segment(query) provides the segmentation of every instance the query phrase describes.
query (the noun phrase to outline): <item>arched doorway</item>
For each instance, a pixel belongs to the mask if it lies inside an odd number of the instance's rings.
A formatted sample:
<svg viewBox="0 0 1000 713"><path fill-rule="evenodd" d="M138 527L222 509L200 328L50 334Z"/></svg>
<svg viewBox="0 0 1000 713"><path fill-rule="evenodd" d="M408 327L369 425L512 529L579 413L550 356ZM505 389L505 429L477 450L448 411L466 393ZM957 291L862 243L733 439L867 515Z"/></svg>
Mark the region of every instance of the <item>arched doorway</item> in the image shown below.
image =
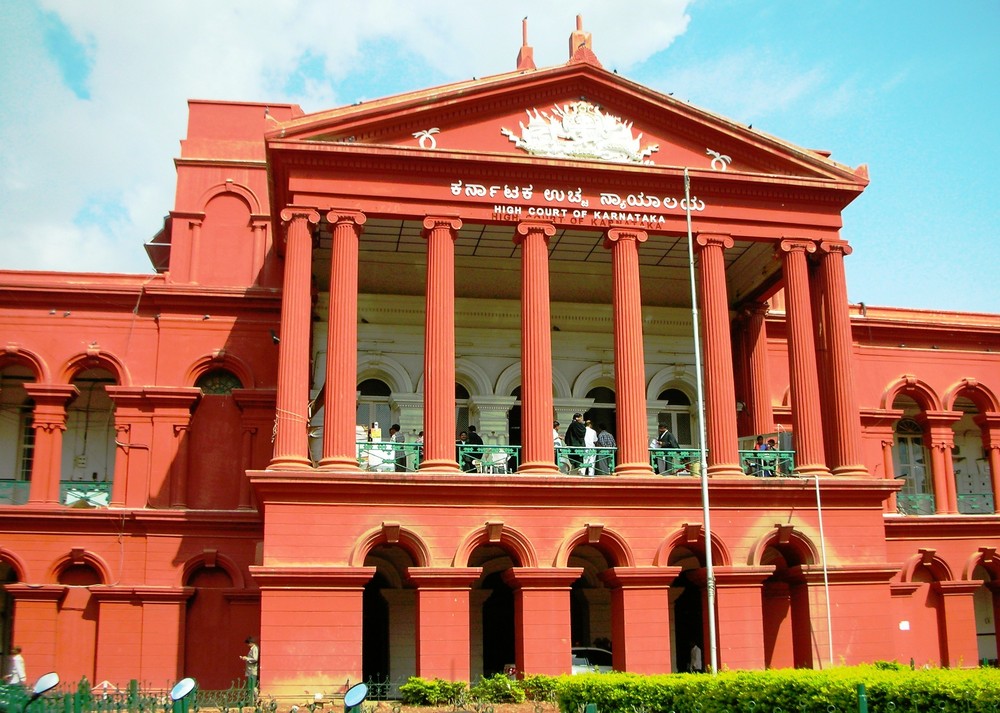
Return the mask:
<svg viewBox="0 0 1000 713"><path fill-rule="evenodd" d="M681 546L672 551L669 560L669 565L681 567L681 572L671 585L669 598L670 608L672 667L673 672L685 672L690 670L692 649L696 644L704 655L708 629L704 603L705 592L698 575L703 568L703 553L686 546Z"/></svg>
<svg viewBox="0 0 1000 713"><path fill-rule="evenodd" d="M470 603L470 672L473 679L479 676L490 676L504 671L507 666L513 665L517 662L516 649L515 596L513 589L502 579L505 571L520 564L502 547L490 544L477 546L470 555L469 567L483 567L483 573L479 581L473 585Z"/></svg>
<svg viewBox="0 0 1000 713"><path fill-rule="evenodd" d="M234 585L231 577L223 567L202 567L193 570L187 578L186 586L195 588L195 593L187 603L185 622L184 657L184 673L196 679L203 690L225 690L234 684L241 685L244 669L239 657L245 650L244 639L253 632L242 630L237 622L232 621L228 595L232 592Z"/></svg>
<svg viewBox="0 0 1000 713"><path fill-rule="evenodd" d="M362 620L362 677L370 685L387 686L386 690L390 697L398 693L398 687L416 673L416 599L414 589L404 586L407 569L417 566L415 560L406 549L397 545L381 544L373 548L365 558L364 566L376 568L376 573L364 588Z"/></svg>
<svg viewBox="0 0 1000 713"><path fill-rule="evenodd" d="M762 614L764 634L764 659L766 668L813 668L810 608L808 585L798 572L801 565L810 564L810 558L791 543L784 544L772 543L762 552L761 565L776 567L773 575L764 581L762 592Z"/></svg>
<svg viewBox="0 0 1000 713"><path fill-rule="evenodd" d="M984 583L974 594L974 607L977 639L978 661L994 667L998 665L998 644L996 615L1000 612L1000 588L989 570L980 564L973 570L972 580L980 580Z"/></svg>
<svg viewBox="0 0 1000 713"><path fill-rule="evenodd" d="M95 664L99 609L98 603L89 590L90 585L102 584L101 574L87 562L71 563L59 572L57 582L66 587L66 593L59 603L57 618L55 648L56 653L55 668L66 680L77 681L84 677L91 681L95 681Z"/></svg>
<svg viewBox="0 0 1000 713"><path fill-rule="evenodd" d="M593 399L593 404L584 414L585 419L591 420L594 425L603 424L610 433L617 438L615 392L607 387L600 386L590 389L587 393L587 398Z"/></svg>
<svg viewBox="0 0 1000 713"><path fill-rule="evenodd" d="M591 646L611 651L614 639L611 592L600 578L600 574L612 566L603 552L592 545L581 545L574 548L570 555L568 562L569 567L582 567L584 571L571 588L570 610L571 620L571 639L573 648Z"/></svg>

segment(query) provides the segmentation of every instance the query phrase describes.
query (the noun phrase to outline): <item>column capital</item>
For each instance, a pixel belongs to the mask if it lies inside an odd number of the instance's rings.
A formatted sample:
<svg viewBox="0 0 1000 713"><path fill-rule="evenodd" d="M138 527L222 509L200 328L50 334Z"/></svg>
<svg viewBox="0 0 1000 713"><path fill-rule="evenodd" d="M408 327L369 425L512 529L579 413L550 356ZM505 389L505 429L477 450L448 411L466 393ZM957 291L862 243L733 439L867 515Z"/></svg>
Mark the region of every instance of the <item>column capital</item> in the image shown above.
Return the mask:
<svg viewBox="0 0 1000 713"><path fill-rule="evenodd" d="M25 392L34 400L36 405L42 405L63 406L79 395L79 391L77 387L71 384L42 384L34 382L29 382L24 384Z"/></svg>
<svg viewBox="0 0 1000 713"><path fill-rule="evenodd" d="M539 232L543 234L546 240L554 235L556 231L555 226L551 223L539 221L524 221L517 224L513 240L515 244L520 244L527 235L534 232Z"/></svg>
<svg viewBox="0 0 1000 713"><path fill-rule="evenodd" d="M845 241L841 240L821 240L819 243L819 249L825 253L838 253L844 256L849 255L853 252L853 248Z"/></svg>
<svg viewBox="0 0 1000 713"><path fill-rule="evenodd" d="M739 308L739 313L743 316L747 317L754 316L766 317L770 310L770 305L766 302L751 301L751 302L742 303Z"/></svg>
<svg viewBox="0 0 1000 713"><path fill-rule="evenodd" d="M363 212L352 210L343 210L334 208L327 212L326 217L327 221L332 225L344 223L353 223L359 226L364 225L368 217Z"/></svg>
<svg viewBox="0 0 1000 713"><path fill-rule="evenodd" d="M818 249L814 240L806 238L782 238L778 244L778 251L785 253L801 252L806 253L814 253Z"/></svg>
<svg viewBox="0 0 1000 713"><path fill-rule="evenodd" d="M314 208L302 206L288 206L279 213L282 223L289 223L297 218L301 219L305 219L314 224L318 223L320 217L318 211Z"/></svg>
<svg viewBox="0 0 1000 713"><path fill-rule="evenodd" d="M638 243L642 243L648 240L648 234L646 231L632 228L610 228L605 235L604 248L610 249L613 244L620 241L634 241Z"/></svg>
<svg viewBox="0 0 1000 713"><path fill-rule="evenodd" d="M729 234L707 233L699 233L696 237L695 241L699 247L704 248L710 246L717 246L723 249L732 248L735 244L733 238Z"/></svg>
<svg viewBox="0 0 1000 713"><path fill-rule="evenodd" d="M452 231L457 231L463 227L463 222L458 216L438 215L427 215L423 221L423 226L424 230L423 237L427 238L428 232L437 228L446 228Z"/></svg>
<svg viewBox="0 0 1000 713"><path fill-rule="evenodd" d="M513 567L504 571L502 577L505 583L513 589L517 590L540 589L567 589L585 572L582 567L549 568L543 567L538 568L518 567Z"/></svg>

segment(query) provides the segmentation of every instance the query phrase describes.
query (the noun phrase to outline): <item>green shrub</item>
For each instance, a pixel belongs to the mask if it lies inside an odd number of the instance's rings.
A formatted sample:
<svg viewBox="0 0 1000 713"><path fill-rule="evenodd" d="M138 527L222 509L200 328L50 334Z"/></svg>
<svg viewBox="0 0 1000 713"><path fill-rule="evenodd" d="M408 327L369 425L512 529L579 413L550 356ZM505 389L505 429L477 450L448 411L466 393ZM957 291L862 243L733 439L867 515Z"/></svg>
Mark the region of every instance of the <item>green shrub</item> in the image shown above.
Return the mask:
<svg viewBox="0 0 1000 713"><path fill-rule="evenodd" d="M470 694L473 699L483 702L496 703L521 703L525 701L526 695L518 681L514 680L503 674L499 673L492 676L481 678L470 690Z"/></svg>
<svg viewBox="0 0 1000 713"><path fill-rule="evenodd" d="M404 705L418 705L437 706L454 703L464 697L467 685L463 682L450 682L437 678L429 680L418 677L410 677L405 684L401 685L399 689Z"/></svg>
<svg viewBox="0 0 1000 713"><path fill-rule="evenodd" d="M551 676L534 674L536 675L527 675L519 682L521 687L524 691L527 699L533 701L546 702L556 700L557 689L559 679Z"/></svg>

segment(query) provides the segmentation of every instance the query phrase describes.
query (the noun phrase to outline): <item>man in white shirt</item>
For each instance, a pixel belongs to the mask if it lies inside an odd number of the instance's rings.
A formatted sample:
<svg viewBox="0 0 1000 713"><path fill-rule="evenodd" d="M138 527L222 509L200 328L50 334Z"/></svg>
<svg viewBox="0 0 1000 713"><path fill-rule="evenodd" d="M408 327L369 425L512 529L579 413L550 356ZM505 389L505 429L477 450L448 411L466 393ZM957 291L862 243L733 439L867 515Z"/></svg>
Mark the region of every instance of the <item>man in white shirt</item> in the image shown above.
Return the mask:
<svg viewBox="0 0 1000 713"><path fill-rule="evenodd" d="M7 661L7 669L5 673L5 681L10 684L17 684L22 685L26 683L25 663L19 646L13 646Z"/></svg>

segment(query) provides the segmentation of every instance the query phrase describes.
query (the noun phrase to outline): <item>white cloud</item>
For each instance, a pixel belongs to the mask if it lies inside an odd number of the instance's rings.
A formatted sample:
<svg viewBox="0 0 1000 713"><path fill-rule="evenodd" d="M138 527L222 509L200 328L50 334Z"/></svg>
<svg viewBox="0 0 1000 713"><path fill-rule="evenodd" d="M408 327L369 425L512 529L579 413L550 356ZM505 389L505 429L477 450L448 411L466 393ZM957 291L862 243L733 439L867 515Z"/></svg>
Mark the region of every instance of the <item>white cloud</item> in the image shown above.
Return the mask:
<svg viewBox="0 0 1000 713"><path fill-rule="evenodd" d="M196 0L131 5L112 0L38 0L38 5L11 3L0 4L0 21L5 27L5 42L0 49L0 151L0 252L3 268L121 271L149 271L142 245L160 228L163 216L172 208L175 178L172 163L186 129L187 98L296 102L312 113L356 98L338 95L342 80L363 86L371 43L385 42L435 76L418 77L412 90L471 76L483 76L512 70L521 41L521 17L529 15L529 38L539 67L565 62L577 11L584 15L584 29L594 34L594 48L605 67L625 69L664 49L687 28L687 0L640 0L626 7L597 0L581 0L571 10L555 0L515 1L506 5L453 0L419 3L403 0L374 0L365 4L346 0L244 0L239 3L206 3ZM90 99L80 99L64 84L57 63L46 52L38 12L53 13L87 49L92 65L86 84ZM321 59L325 75L303 77L296 96L284 91L307 55ZM84 207L111 200L105 207L116 219L99 225L75 220ZM378 86L368 87L368 99L382 95Z"/></svg>

